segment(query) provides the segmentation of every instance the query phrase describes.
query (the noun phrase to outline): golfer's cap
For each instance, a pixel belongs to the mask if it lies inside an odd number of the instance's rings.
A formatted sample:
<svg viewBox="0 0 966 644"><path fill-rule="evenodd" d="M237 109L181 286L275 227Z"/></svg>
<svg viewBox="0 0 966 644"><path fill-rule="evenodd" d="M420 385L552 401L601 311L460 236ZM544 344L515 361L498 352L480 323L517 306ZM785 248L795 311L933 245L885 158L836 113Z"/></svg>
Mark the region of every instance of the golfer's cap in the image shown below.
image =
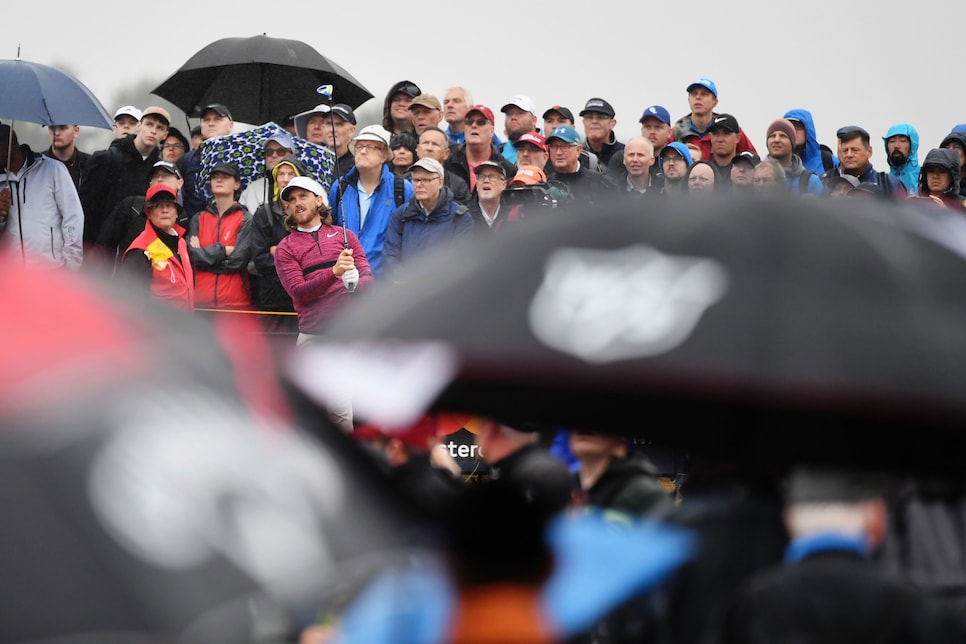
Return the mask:
<svg viewBox="0 0 966 644"><path fill-rule="evenodd" d="M493 113L491 109L483 104L477 104L470 107L467 111L467 116L472 113L476 112L484 116L490 123L495 125L495 118Z"/></svg>
<svg viewBox="0 0 966 644"><path fill-rule="evenodd" d="M479 164L474 167L474 173L479 174L482 169L487 168L494 168L506 179L506 171L503 166L499 163L493 160L487 160Z"/></svg>
<svg viewBox="0 0 966 644"><path fill-rule="evenodd" d="M517 172L511 181L509 186L520 185L533 185L547 183L547 178L543 169L538 166L528 165L524 165L519 167Z"/></svg>
<svg viewBox="0 0 966 644"><path fill-rule="evenodd" d="M177 165L169 161L161 160L154 163L153 167L155 170L160 169L165 171L175 176L179 179L183 178L182 177L180 170Z"/></svg>
<svg viewBox="0 0 966 644"><path fill-rule="evenodd" d="M420 94L413 99L409 107L410 111L414 106L419 106L438 111L442 111L442 104L436 96L427 94Z"/></svg>
<svg viewBox="0 0 966 644"><path fill-rule="evenodd" d="M716 86L714 82L707 78L700 78L689 84L686 91L689 93L696 87L702 87L710 92L717 98L718 94Z"/></svg>
<svg viewBox="0 0 966 644"><path fill-rule="evenodd" d="M209 174L212 175L216 173L222 173L233 177L237 180L241 180L240 171L237 164L226 162L217 162L212 168Z"/></svg>
<svg viewBox="0 0 966 644"><path fill-rule="evenodd" d="M609 102L601 98L592 98L587 101L583 110L578 114L582 117L591 112L595 112L604 114L610 118L614 118L616 114L614 109Z"/></svg>
<svg viewBox="0 0 966 644"><path fill-rule="evenodd" d="M297 176L290 181L282 191L281 196L282 200L288 201L293 190L297 188L306 190L318 196L326 197L325 190L322 185L310 177L306 176Z"/></svg>
<svg viewBox="0 0 966 644"><path fill-rule="evenodd" d="M203 118L206 112L211 111L215 112L221 116L233 120L233 118L229 110L225 105L221 104L209 104L202 109L199 115L199 117Z"/></svg>
<svg viewBox="0 0 966 644"><path fill-rule="evenodd" d="M133 105L127 105L119 108L114 115L115 122L120 116L125 115L129 116L140 122L142 115L142 111Z"/></svg>
<svg viewBox="0 0 966 644"><path fill-rule="evenodd" d="M373 141L381 143L386 146L389 156L389 160L392 160L393 154L390 144L392 137L388 131L379 124L373 124L365 127L351 140L349 146L351 151L355 154L355 142L360 141Z"/></svg>
<svg viewBox="0 0 966 644"><path fill-rule="evenodd" d="M519 136L513 143L514 147L519 147L520 144L524 143L528 143L538 147L546 153L548 150L545 137L541 134L536 132L528 132Z"/></svg>
<svg viewBox="0 0 966 644"><path fill-rule="evenodd" d="M542 116L543 120L547 119L549 115L555 112L563 117L573 123L575 122L574 116L572 112L569 108L558 105L554 105L545 111Z"/></svg>
<svg viewBox="0 0 966 644"><path fill-rule="evenodd" d="M553 139L558 139L572 145L576 145L580 144L580 137L575 128L567 125L561 125L554 129L549 137L546 139L548 143Z"/></svg>
<svg viewBox="0 0 966 644"><path fill-rule="evenodd" d="M667 109L659 105L653 105L648 107L644 110L639 122L642 123L649 118L654 118L668 125L671 125L671 118Z"/></svg>
<svg viewBox="0 0 966 644"><path fill-rule="evenodd" d="M143 112L141 118L143 121L143 118L152 115L160 117L165 121L167 125L170 125L171 121L170 113L165 109L159 106L148 106Z"/></svg>
<svg viewBox="0 0 966 644"><path fill-rule="evenodd" d="M501 107L501 112L507 112L508 108L515 106L522 110L530 113L536 116L536 109L534 103L528 96L522 95L515 95L509 99L508 102Z"/></svg>
<svg viewBox="0 0 966 644"><path fill-rule="evenodd" d="M407 169L411 172L414 168L420 168L436 175L439 177L444 177L444 170L442 165L436 159L426 157L418 160Z"/></svg>
<svg viewBox="0 0 966 644"><path fill-rule="evenodd" d="M838 129L836 133L836 138L847 140L856 136L860 136L866 141L870 139L870 135L867 130L859 126L853 125L845 126Z"/></svg>
<svg viewBox="0 0 966 644"><path fill-rule="evenodd" d="M145 207L148 208L163 202L174 203L180 213L183 211L182 204L178 203L176 190L168 185L159 183L149 187L145 196Z"/></svg>

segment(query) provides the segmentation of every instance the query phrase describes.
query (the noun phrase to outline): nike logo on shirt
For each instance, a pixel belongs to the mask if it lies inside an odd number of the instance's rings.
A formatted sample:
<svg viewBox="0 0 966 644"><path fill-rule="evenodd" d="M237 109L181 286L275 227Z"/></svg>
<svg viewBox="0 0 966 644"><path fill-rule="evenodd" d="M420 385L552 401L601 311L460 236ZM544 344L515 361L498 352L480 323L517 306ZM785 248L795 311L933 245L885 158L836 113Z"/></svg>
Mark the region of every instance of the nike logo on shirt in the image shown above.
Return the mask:
<svg viewBox="0 0 966 644"><path fill-rule="evenodd" d="M334 233L327 234L326 237L329 238L333 237L338 234L338 232L334 232Z"/></svg>

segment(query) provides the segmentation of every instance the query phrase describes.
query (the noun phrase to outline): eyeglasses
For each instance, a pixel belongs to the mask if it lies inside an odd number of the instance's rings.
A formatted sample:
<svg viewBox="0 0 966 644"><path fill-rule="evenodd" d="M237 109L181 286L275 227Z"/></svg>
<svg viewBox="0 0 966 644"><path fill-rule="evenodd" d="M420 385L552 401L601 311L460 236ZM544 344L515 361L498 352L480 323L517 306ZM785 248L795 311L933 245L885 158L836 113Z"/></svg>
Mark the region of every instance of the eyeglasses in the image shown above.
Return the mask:
<svg viewBox="0 0 966 644"><path fill-rule="evenodd" d="M505 181L504 177L500 175L490 174L483 175L477 175L477 182L494 182Z"/></svg>
<svg viewBox="0 0 966 644"><path fill-rule="evenodd" d="M554 143L548 144L549 151L554 152L566 150L578 147L574 144L564 143L558 143Z"/></svg>
<svg viewBox="0 0 966 644"><path fill-rule="evenodd" d="M661 157L662 163L681 163L686 162L684 158L680 156L666 156Z"/></svg>
<svg viewBox="0 0 966 644"><path fill-rule="evenodd" d="M404 84L397 87L393 95L393 97L401 93L405 94L410 98L417 96L421 94L421 90L417 86L413 84Z"/></svg>
<svg viewBox="0 0 966 644"><path fill-rule="evenodd" d="M426 184L430 182L435 181L441 177L422 178L418 178L412 177L411 181L413 185L419 185Z"/></svg>
<svg viewBox="0 0 966 644"><path fill-rule="evenodd" d="M605 114L597 112L589 112L583 115L584 120L589 120L593 121L598 120L609 120L612 118Z"/></svg>
<svg viewBox="0 0 966 644"><path fill-rule="evenodd" d="M162 144L162 148L165 149L177 149L179 148L184 149L185 146L181 143L175 142L177 143L168 143Z"/></svg>
<svg viewBox="0 0 966 644"><path fill-rule="evenodd" d="M381 151L382 147L377 144L367 144L357 143L355 146L355 150L357 153L360 152Z"/></svg>
<svg viewBox="0 0 966 644"><path fill-rule="evenodd" d="M290 153L290 151L284 148L265 148L264 152L266 157L277 156L284 156Z"/></svg>
<svg viewBox="0 0 966 644"><path fill-rule="evenodd" d="M489 123L488 119L481 117L482 118L470 119L465 119L465 124L470 125L483 126Z"/></svg>

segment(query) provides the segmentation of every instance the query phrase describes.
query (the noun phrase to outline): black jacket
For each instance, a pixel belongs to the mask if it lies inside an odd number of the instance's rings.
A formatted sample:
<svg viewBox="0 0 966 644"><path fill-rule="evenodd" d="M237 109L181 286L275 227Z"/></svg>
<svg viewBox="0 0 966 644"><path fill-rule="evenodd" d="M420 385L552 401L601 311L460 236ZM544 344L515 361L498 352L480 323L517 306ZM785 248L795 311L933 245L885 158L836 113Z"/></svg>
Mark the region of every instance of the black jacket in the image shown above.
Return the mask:
<svg viewBox="0 0 966 644"><path fill-rule="evenodd" d="M466 154L466 143L451 147L451 152L444 164L444 171L446 175L451 173L460 178L465 182L467 186L471 185L469 165ZM512 178L516 174L517 166L501 155L496 147L491 145L491 153L489 160L498 162L503 168L507 177Z"/></svg>
<svg viewBox="0 0 966 644"><path fill-rule="evenodd" d="M101 228L111 212L126 196L144 196L148 188L154 165L160 158L160 149L151 150L147 158L143 158L134 145L135 133L125 137L114 140L106 150L97 151L91 156L87 178L80 185L79 194L85 217L83 238L86 245L96 242Z"/></svg>

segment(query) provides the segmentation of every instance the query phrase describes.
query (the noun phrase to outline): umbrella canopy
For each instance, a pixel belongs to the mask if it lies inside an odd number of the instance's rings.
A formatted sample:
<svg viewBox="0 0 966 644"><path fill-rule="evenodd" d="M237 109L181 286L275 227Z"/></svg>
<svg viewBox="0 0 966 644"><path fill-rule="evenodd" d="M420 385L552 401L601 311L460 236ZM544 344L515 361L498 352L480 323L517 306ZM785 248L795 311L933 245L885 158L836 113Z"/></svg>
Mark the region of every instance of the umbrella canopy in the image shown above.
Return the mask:
<svg viewBox="0 0 966 644"><path fill-rule="evenodd" d="M29 272L14 262L0 261L0 296L9 304L0 315L0 332L19 338L5 349L0 375L14 381L0 392L0 507L6 527L0 533L0 594L18 599L0 604L0 641L125 642L137 641L220 642L282 641L296 624L311 620L320 606L341 601L384 566L398 563L406 521L371 463L340 432L317 421L312 434L302 431L281 406L254 404L258 396L240 396L252 365L233 373L232 363L219 347L226 342L258 354L255 332L234 338L154 301L117 283L109 289L89 277L65 272ZM263 400L271 390L272 377L256 385ZM62 312L70 311L70 324L60 325ZM257 366L271 373L268 361Z"/></svg>
<svg viewBox="0 0 966 644"><path fill-rule="evenodd" d="M228 38L217 40L198 51L170 77L151 92L166 99L190 116L197 116L202 108L209 104L220 103L229 107L235 120L252 124L261 124L271 121L281 122L285 117L304 111L318 102L317 88L321 85L332 85L334 100L357 107L374 96L365 87L342 67L321 54L311 46L301 41L269 37L263 34L247 38Z"/></svg>
<svg viewBox="0 0 966 644"><path fill-rule="evenodd" d="M217 162L228 162L237 164L241 174L242 190L252 181L265 175L264 144L275 135L283 135L291 138L294 149L293 154L303 165L312 177L328 189L334 181L336 163L334 153L325 146L313 143L298 137L292 137L273 121L263 125L244 132L208 139L201 145L202 184L207 188L210 171Z"/></svg>
<svg viewBox="0 0 966 644"><path fill-rule="evenodd" d="M95 95L81 82L70 74L46 65L17 59L0 61L0 86L8 88L0 94L0 118L16 121L22 121L50 126L71 124L109 129L113 126L113 120Z"/></svg>
<svg viewBox="0 0 966 644"><path fill-rule="evenodd" d="M352 394L359 414L404 416L412 405L628 433L692 450L740 446L744 456L780 464L787 459L862 461L899 468L959 467L956 445L966 417L966 261L961 253L935 240L963 237L964 222L952 217L941 226L915 204L803 199L778 201L688 201L640 208L615 206L600 213L568 213L522 223L498 237L438 251L398 276L403 285L380 285L334 320L319 347L291 367L299 385L321 394L311 380L335 365L355 371L347 380L367 383ZM875 437L894 429L913 430L892 443ZM392 382L392 397L377 385Z"/></svg>

